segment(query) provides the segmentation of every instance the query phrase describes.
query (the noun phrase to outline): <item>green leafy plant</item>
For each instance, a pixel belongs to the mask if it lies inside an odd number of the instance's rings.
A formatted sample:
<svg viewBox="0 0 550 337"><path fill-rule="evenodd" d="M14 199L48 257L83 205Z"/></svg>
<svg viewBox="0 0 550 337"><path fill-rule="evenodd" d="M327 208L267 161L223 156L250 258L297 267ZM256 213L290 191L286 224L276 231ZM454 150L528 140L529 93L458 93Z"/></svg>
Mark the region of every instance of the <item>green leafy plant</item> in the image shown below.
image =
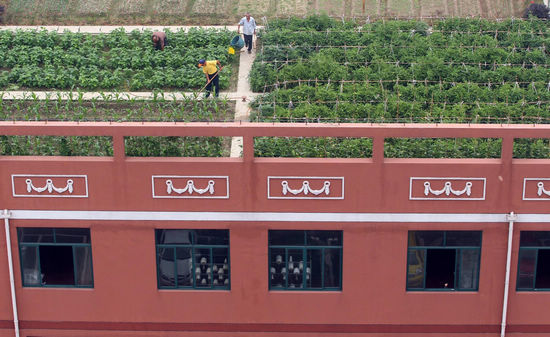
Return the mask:
<svg viewBox="0 0 550 337"><path fill-rule="evenodd" d="M201 58L218 59L224 64L228 64L230 59L226 49L233 34L227 30L220 30L196 28L187 31L167 32L167 37L170 42L163 52L153 50L150 39L152 31L138 31L128 32L118 29L108 34L91 35L83 33L35 31L1 31L0 38L0 89L15 85L28 89L61 89L78 88L88 90L110 89L131 90L173 89L198 89L204 84L204 76L196 66L196 61ZM228 88L231 72L230 66L220 74L220 88Z"/></svg>

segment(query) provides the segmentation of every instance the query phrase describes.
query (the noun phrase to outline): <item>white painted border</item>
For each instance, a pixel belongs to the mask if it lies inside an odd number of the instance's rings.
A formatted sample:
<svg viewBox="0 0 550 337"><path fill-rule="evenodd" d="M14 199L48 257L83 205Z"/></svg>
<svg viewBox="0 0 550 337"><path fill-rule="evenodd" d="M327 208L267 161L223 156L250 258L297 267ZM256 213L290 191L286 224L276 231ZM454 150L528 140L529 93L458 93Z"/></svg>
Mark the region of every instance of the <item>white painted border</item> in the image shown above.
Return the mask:
<svg viewBox="0 0 550 337"><path fill-rule="evenodd" d="M51 175L21 174L11 174L12 186L12 197L35 197L58 198L63 198L61 197L70 198L88 198L88 186L87 175ZM33 177L54 178L58 178L62 177L71 178L84 178L85 182L85 195L45 195L23 194L16 194L15 191L14 177Z"/></svg>
<svg viewBox="0 0 550 337"><path fill-rule="evenodd" d="M322 199L323 200L343 200L345 195L344 194L344 177L323 177L313 176L309 177L303 176L267 176L267 195L268 199L308 199L312 200L313 199L318 200ZM340 197L305 197L307 196L301 197L277 197L271 196L270 185L270 179L287 179L322 180L330 179L337 180L341 180L342 184L342 193Z"/></svg>
<svg viewBox="0 0 550 337"><path fill-rule="evenodd" d="M152 198L165 199L229 199L229 176L179 176L157 175L152 175ZM183 195L165 196L159 196L155 195L155 187L154 182L155 178L165 178L163 179L170 178L194 178L207 179L211 178L218 179L226 179L226 195L218 196L191 196L193 195L187 196Z"/></svg>
<svg viewBox="0 0 550 337"><path fill-rule="evenodd" d="M457 200L461 201L468 200L485 200L486 196L486 178L479 178L445 177L410 177L409 194L409 200ZM443 197L445 198L433 197L412 197L412 188L413 180L466 180L483 181L483 196L480 198L475 198L461 197L451 198Z"/></svg>
<svg viewBox="0 0 550 337"><path fill-rule="evenodd" d="M489 223L508 222L506 213L387 213L308 213L286 212L171 212L149 211L85 211L37 210L10 210L10 219L23 220L80 220L103 221L211 221L248 222L320 222L343 223L474 223ZM550 214L527 214L518 216L518 222L550 222Z"/></svg>
<svg viewBox="0 0 550 337"><path fill-rule="evenodd" d="M78 220L101 221L118 221L122 220L133 221L204 221L275 222L311 222L356 223L482 223L508 223L508 213L371 213L324 213L268 212L158 212L136 211L65 211L55 210L51 211L45 210L8 210L8 216L0 213L0 218L8 217L17 220ZM518 214L515 222L526 223L550 223L550 214Z"/></svg>
<svg viewBox="0 0 550 337"><path fill-rule="evenodd" d="M527 181L550 181L550 178L524 178L522 200L527 201L550 201L550 197L542 197L542 196L538 198L526 198L525 195L526 189L526 185Z"/></svg>

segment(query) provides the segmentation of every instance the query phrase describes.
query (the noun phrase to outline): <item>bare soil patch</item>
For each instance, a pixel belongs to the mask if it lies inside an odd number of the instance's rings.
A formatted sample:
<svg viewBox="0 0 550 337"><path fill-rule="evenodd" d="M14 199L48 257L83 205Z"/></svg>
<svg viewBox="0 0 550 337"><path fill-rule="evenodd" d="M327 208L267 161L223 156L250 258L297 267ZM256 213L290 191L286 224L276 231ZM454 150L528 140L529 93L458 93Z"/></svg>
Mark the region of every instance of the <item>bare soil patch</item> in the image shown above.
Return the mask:
<svg viewBox="0 0 550 337"><path fill-rule="evenodd" d="M341 16L346 13L345 12L345 0L320 0L320 11L321 13L325 13L332 16Z"/></svg>
<svg viewBox="0 0 550 337"><path fill-rule="evenodd" d="M203 14L223 14L229 12L233 1L227 0L195 0L192 9L192 13Z"/></svg>
<svg viewBox="0 0 550 337"><path fill-rule="evenodd" d="M112 0L88 0L86 1L78 1L76 8L76 12L80 14L103 14L108 12L112 4Z"/></svg>
<svg viewBox="0 0 550 337"><path fill-rule="evenodd" d="M480 7L480 5L479 0L462 0L458 1L460 16L480 16L482 13Z"/></svg>
<svg viewBox="0 0 550 337"><path fill-rule="evenodd" d="M483 17L487 17L487 16L489 12L488 3L484 0L478 0L479 8L480 12L480 16Z"/></svg>
<svg viewBox="0 0 550 337"><path fill-rule="evenodd" d="M327 14L331 16L362 17L385 17L468 16L480 16L492 18L520 17L529 2L522 0L365 0L363 9L363 0L4 0L6 11L3 24L12 25L232 25L247 11L258 18L265 16L269 19L277 17L304 16L315 14Z"/></svg>
<svg viewBox="0 0 550 337"><path fill-rule="evenodd" d="M270 0L264 0L260 1L256 0L239 0L237 10L239 16L243 16L245 12L251 12L252 16L257 15L255 16L262 15L267 15L270 8Z"/></svg>
<svg viewBox="0 0 550 337"><path fill-rule="evenodd" d="M404 17L415 16L415 14L414 13L410 13L410 0L387 0L387 13L386 11L387 16L392 17Z"/></svg>
<svg viewBox="0 0 550 337"><path fill-rule="evenodd" d="M146 12L146 1L144 0L121 0L114 6L114 10L121 15L133 14L144 13Z"/></svg>
<svg viewBox="0 0 550 337"><path fill-rule="evenodd" d="M152 9L154 14L180 14L186 11L191 0L167 0L162 2L160 1L155 1L152 5Z"/></svg>
<svg viewBox="0 0 550 337"><path fill-rule="evenodd" d="M279 0L277 3L277 13L282 16L289 16L294 15L301 16L306 15L309 11L308 0Z"/></svg>
<svg viewBox="0 0 550 337"><path fill-rule="evenodd" d="M375 0L364 0L364 7L363 4L363 0L351 0L351 15L354 16L359 17L378 16L377 12L379 7L379 1Z"/></svg>
<svg viewBox="0 0 550 337"><path fill-rule="evenodd" d="M433 0L429 1L421 0L417 1L421 1L421 5L420 16L425 17L448 17L450 12L448 0Z"/></svg>

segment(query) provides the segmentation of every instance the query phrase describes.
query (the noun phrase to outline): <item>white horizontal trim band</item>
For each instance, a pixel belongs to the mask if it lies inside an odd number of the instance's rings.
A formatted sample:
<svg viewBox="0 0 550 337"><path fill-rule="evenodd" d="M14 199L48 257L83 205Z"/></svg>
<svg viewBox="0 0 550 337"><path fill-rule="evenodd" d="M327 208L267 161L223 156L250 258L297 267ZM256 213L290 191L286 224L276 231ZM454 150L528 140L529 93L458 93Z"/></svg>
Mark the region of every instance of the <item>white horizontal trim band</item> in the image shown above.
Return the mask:
<svg viewBox="0 0 550 337"><path fill-rule="evenodd" d="M214 221L271 222L389 222L400 222L419 223L434 222L457 223L483 223L508 222L506 214L481 214L437 213L301 213L279 212L168 212L146 211L78 211L56 210L12 210L9 215L10 219L33 220L85 220L108 221L126 220L133 221ZM550 222L550 214L526 214L518 216L518 222Z"/></svg>

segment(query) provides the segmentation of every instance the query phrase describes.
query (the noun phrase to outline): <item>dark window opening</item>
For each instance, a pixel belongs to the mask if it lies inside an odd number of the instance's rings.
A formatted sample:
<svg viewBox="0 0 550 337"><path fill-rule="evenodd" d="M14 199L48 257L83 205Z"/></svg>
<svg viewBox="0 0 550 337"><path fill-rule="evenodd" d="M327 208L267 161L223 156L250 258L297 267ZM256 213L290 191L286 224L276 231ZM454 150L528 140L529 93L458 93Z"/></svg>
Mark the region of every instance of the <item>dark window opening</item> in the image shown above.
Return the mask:
<svg viewBox="0 0 550 337"><path fill-rule="evenodd" d="M92 256L90 228L39 228L21 227L17 229L19 241L19 248L23 286L30 287L93 287Z"/></svg>
<svg viewBox="0 0 550 337"><path fill-rule="evenodd" d="M481 231L408 231L407 277L407 290L419 291L424 290L447 290L476 291L478 287L481 249Z"/></svg>
<svg viewBox="0 0 550 337"><path fill-rule="evenodd" d="M550 250L546 249L541 249L538 253L537 265L536 276L535 288L544 289L550 289Z"/></svg>
<svg viewBox="0 0 550 337"><path fill-rule="evenodd" d="M428 249L427 252L426 283L426 288L432 288L436 289L441 288L447 288L454 289L454 274L455 268L456 250L452 249Z"/></svg>
<svg viewBox="0 0 550 337"><path fill-rule="evenodd" d="M71 246L41 246L39 250L41 271L44 285L52 284L53 285L72 285L75 283L74 276L73 255Z"/></svg>
<svg viewBox="0 0 550 337"><path fill-rule="evenodd" d="M520 236L520 244L518 264L517 284L516 289L520 291L546 291L550 290L550 231L521 231Z"/></svg>

